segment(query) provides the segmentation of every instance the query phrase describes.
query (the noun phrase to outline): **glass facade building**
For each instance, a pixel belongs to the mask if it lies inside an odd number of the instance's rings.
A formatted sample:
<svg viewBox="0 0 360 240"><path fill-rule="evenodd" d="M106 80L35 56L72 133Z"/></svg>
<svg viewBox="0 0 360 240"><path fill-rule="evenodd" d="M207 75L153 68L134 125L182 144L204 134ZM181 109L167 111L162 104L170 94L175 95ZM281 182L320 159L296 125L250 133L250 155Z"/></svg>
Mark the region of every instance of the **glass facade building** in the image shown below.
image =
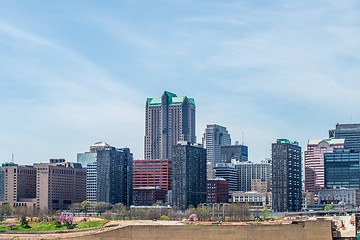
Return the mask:
<svg viewBox="0 0 360 240"><path fill-rule="evenodd" d="M360 124L336 124L336 128L332 130L329 130L329 138L341 139L345 139L345 147L349 149L352 149L359 152L360 150Z"/></svg>
<svg viewBox="0 0 360 240"><path fill-rule="evenodd" d="M350 149L339 149L334 153L324 153L325 165L325 188L343 187L352 189L357 188L355 189L360 189L360 153Z"/></svg>

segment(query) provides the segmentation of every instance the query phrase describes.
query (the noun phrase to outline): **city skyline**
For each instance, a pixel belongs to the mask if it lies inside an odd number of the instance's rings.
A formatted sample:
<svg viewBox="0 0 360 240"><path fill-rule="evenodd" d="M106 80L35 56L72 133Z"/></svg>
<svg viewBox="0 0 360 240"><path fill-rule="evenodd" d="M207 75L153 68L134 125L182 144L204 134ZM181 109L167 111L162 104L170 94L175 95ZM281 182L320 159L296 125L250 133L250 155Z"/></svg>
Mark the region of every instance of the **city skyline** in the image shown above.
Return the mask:
<svg viewBox="0 0 360 240"><path fill-rule="evenodd" d="M249 160L256 162L270 157L271 143L280 138L295 139L305 150L308 139L324 139L337 123L360 123L360 114L354 111L359 104L360 87L358 83L360 51L358 42L360 31L357 26L360 19L359 3L355 1L307 1L290 3L286 1L267 3L256 1L221 1L175 2L167 1L134 3L127 1L111 2L107 5L89 1L60 2L55 5L44 1L29 3L13 1L4 1L0 10L0 113L0 158L2 162L11 161L11 153L15 154L15 162L22 164L45 162L52 158L64 158L68 161L76 162L77 153L84 152L95 142L103 141L117 147L129 147L134 154L134 159L143 159L144 120L145 100L149 97L159 96L165 91L175 92L180 96L188 96L196 100L196 130L197 142L201 142L201 137L208 124L217 124L227 128L233 141L237 140L241 143L244 132L244 142L249 148Z"/></svg>

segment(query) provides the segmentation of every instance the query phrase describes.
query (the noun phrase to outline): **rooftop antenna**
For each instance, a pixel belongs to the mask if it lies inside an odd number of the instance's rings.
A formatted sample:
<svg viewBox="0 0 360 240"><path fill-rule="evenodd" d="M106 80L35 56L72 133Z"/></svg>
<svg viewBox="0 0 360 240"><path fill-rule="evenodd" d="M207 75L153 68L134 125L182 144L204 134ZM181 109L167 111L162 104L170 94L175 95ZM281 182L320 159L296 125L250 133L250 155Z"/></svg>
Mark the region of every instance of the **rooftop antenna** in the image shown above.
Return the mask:
<svg viewBox="0 0 360 240"><path fill-rule="evenodd" d="M350 115L350 123L353 123L352 118L352 112Z"/></svg>
<svg viewBox="0 0 360 240"><path fill-rule="evenodd" d="M12 153L12 162L14 162L14 153Z"/></svg>
<svg viewBox="0 0 360 240"><path fill-rule="evenodd" d="M242 131L242 145L244 145L244 131Z"/></svg>

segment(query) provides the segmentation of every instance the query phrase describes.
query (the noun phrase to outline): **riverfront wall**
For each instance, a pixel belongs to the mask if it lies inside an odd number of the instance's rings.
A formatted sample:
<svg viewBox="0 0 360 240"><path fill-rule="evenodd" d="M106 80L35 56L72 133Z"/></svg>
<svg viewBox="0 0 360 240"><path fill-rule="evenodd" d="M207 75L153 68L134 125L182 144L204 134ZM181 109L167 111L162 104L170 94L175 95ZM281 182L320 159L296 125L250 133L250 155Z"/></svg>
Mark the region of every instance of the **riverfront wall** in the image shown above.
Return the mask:
<svg viewBox="0 0 360 240"><path fill-rule="evenodd" d="M228 226L212 226L190 225L174 226L156 225L145 225L129 226L106 232L96 234L89 236L78 237L75 239L86 240L84 239L99 240L113 240L117 239L122 240L183 240L187 239L196 240L272 240L332 240L331 227L331 221L320 220L316 221L301 222L297 224L265 225Z"/></svg>

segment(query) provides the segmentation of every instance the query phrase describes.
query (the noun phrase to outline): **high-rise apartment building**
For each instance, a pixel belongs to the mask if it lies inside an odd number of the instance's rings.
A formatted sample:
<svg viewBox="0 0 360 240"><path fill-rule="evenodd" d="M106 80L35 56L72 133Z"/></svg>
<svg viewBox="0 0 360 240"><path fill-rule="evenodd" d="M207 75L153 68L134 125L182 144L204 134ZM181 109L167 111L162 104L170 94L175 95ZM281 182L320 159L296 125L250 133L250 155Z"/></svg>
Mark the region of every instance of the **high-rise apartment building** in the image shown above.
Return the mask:
<svg viewBox="0 0 360 240"><path fill-rule="evenodd" d="M230 135L225 127L219 125L213 124L211 125L207 125L202 139L202 143L204 147L206 150L207 158L207 162L210 162L212 166L216 166L216 164L220 163L221 157L220 153L221 147L222 146L231 145L231 140Z"/></svg>
<svg viewBox="0 0 360 240"><path fill-rule="evenodd" d="M300 211L302 207L302 180L301 167L302 169L301 160L301 148L297 142L293 142L286 139L278 139L277 142L272 144L272 186L273 208L274 212Z"/></svg>
<svg viewBox="0 0 360 240"><path fill-rule="evenodd" d="M325 169L325 187L328 188L343 187L351 189L360 189L360 152L350 149L338 149L333 153L324 153Z"/></svg>
<svg viewBox="0 0 360 240"><path fill-rule="evenodd" d="M37 184L36 189L36 204L40 209L49 208L47 209L61 210L68 209L71 204L75 203L79 203L86 200L86 169L82 168L81 164L77 163L65 162L65 159L50 159L50 163L44 163L34 164L36 171L36 179Z"/></svg>
<svg viewBox="0 0 360 240"><path fill-rule="evenodd" d="M129 148L115 148L103 142L98 142L90 147L90 152L82 153L78 153L78 163L81 163L87 170L87 199L90 201L95 202L122 203L128 206L132 205L132 178L133 156Z"/></svg>
<svg viewBox="0 0 360 240"><path fill-rule="evenodd" d="M220 162L223 163L230 163L235 161L238 162L247 162L248 160L248 146L236 144L235 145L221 146L220 157Z"/></svg>
<svg viewBox="0 0 360 240"><path fill-rule="evenodd" d="M337 123L335 129L331 130L329 130L329 138L341 139L345 139L345 147L349 149L352 149L356 151L360 151L360 124L341 124Z"/></svg>
<svg viewBox="0 0 360 240"><path fill-rule="evenodd" d="M237 176L238 184L237 188L238 187L237 191L244 191L244 192L253 190L252 189L252 180L257 179L270 183L271 179L271 164L266 162L259 163L247 162L242 162L235 164L235 169L237 170L238 178Z"/></svg>
<svg viewBox="0 0 360 240"><path fill-rule="evenodd" d="M173 146L177 144L178 141L186 141L192 143L196 143L195 128L195 102L193 98L179 97L175 94L165 91L161 98L148 98L146 102L145 130L144 145L144 159L171 159L173 155L172 152Z"/></svg>
<svg viewBox="0 0 360 240"><path fill-rule="evenodd" d="M203 147L194 145L183 141L174 146L173 156L172 181L172 204L180 210L186 210L190 204L196 206L201 203L206 203L206 189L207 185L206 178L206 151Z"/></svg>
<svg viewBox="0 0 360 240"><path fill-rule="evenodd" d="M345 139L323 139L321 140L309 140L308 142L307 149L304 153L305 178L305 190L309 192L317 193L321 189L325 187L324 170L324 153L332 153L336 151L336 149L340 149L345 147Z"/></svg>

